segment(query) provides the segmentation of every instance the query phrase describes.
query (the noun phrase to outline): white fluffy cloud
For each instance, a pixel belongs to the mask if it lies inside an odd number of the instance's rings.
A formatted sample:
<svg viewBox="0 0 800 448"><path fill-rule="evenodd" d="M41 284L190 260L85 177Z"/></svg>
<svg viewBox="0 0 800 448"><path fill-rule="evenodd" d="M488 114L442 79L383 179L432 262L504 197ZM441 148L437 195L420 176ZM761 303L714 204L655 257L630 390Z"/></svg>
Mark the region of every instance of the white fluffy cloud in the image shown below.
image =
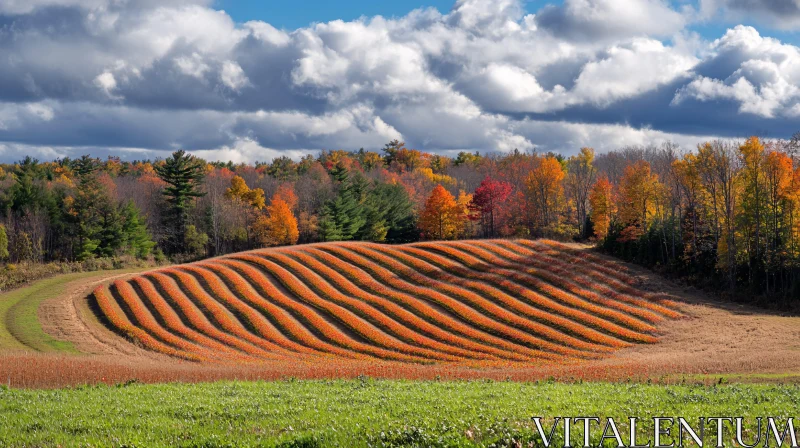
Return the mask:
<svg viewBox="0 0 800 448"><path fill-rule="evenodd" d="M64 149L67 154L85 148L124 148L125 154L140 156L182 147L214 159L265 160L283 153L294 156L311 150L377 148L390 139L403 139L414 147L430 151L540 149L568 152L585 144L609 150L616 145L656 142L670 138L683 143L742 131L756 116L758 129L769 129L773 135L786 133L799 113L800 59L797 47L764 37L752 28L736 27L714 42L705 42L685 30L694 9L674 10L666 0L568 0L527 15L521 0L457 0L448 15L433 9L420 9L398 18L372 18L347 22L339 20L290 31L257 20L238 25L209 0L12 0L0 3L0 19L9 23L0 39L0 87L0 142ZM738 105L738 113L715 121L703 106L727 113L730 101ZM0 160L14 157L10 151L2 151Z"/></svg>
<svg viewBox="0 0 800 448"><path fill-rule="evenodd" d="M713 43L714 54L709 61L722 60L733 70L729 73L714 76L699 76L679 91L673 102L678 104L689 98L704 101L724 99L738 103L740 112L768 118L779 116L796 116L800 103L800 49L794 46L783 44L774 39L762 37L753 27L738 26Z"/></svg>

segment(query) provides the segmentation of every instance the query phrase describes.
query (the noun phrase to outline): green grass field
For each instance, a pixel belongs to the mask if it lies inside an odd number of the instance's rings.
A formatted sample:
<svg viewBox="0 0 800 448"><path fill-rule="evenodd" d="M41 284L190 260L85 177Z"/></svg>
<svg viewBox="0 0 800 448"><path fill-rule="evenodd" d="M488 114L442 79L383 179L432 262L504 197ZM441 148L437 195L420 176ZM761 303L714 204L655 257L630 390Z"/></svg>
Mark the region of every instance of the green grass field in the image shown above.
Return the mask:
<svg viewBox="0 0 800 448"><path fill-rule="evenodd" d="M797 417L800 389L797 385L742 385L708 386L585 383L581 384L488 382L416 382L365 380L343 381L291 381L275 382L107 386L54 390L0 390L0 446L192 446L196 447L251 446L313 447L318 446L526 446L537 439L531 417L580 416L616 417L627 421L627 417L679 416L696 421L700 416L755 416ZM641 435L652 434L652 428L644 425ZM708 441L717 431L707 430ZM576 441L582 440L579 431L575 432Z"/></svg>

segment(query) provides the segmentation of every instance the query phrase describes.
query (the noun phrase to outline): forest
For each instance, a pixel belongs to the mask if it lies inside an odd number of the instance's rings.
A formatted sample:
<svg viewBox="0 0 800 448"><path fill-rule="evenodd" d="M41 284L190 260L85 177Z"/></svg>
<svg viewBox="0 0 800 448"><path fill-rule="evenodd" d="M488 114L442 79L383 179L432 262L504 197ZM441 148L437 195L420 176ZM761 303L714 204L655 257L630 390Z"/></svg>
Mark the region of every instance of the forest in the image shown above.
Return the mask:
<svg viewBox="0 0 800 448"><path fill-rule="evenodd" d="M670 142L657 146L632 146L601 154L585 147L572 156L515 151L504 154L459 152L454 158L410 149L401 141L392 141L379 151L325 151L296 160L285 157L254 164L207 162L180 150L161 160L124 161L115 157L102 160L87 156L42 162L28 157L13 164L0 165L0 262L10 264L79 261L121 257L180 262L257 248L327 241L361 240L396 244L421 240L445 240L506 237L554 239L564 241L594 241L607 253L684 279L693 284L737 297L783 306L795 306L800 293L800 134L789 140L767 140L755 137L740 141L712 140L687 151Z"/></svg>

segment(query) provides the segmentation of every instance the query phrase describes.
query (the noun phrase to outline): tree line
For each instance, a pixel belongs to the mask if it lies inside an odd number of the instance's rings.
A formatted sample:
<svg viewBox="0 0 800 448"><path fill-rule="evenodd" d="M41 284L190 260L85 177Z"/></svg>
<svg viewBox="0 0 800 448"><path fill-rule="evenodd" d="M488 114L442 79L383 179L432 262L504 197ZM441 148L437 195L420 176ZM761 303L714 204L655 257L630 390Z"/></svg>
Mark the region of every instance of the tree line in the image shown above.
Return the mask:
<svg viewBox="0 0 800 448"><path fill-rule="evenodd" d="M742 142L713 141L687 151L670 143L648 147L632 146L600 155L585 147L572 157L516 151L505 154L459 153L455 158L408 149L402 141L392 141L378 151L325 151L296 160L285 157L254 164L207 162L180 150L165 160L123 161L114 157L103 160L87 157L41 162L30 158L0 167L0 259L12 262L74 260L125 255L188 260L262 247L318 242L355 240L394 243L412 242L421 239L453 239L510 237L579 240L596 239L600 247L616 256L683 276L696 283L785 302L798 295L800 251L800 164L796 153L800 139L767 141L754 137Z"/></svg>

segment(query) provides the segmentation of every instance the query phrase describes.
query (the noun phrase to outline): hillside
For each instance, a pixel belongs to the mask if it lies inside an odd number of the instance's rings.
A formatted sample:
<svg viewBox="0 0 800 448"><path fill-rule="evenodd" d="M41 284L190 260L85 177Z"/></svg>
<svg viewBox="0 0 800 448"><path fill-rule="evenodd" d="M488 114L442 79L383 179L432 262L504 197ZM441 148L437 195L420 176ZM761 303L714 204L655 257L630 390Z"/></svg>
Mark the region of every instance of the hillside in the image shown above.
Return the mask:
<svg viewBox="0 0 800 448"><path fill-rule="evenodd" d="M366 243L331 243L252 251L154 271L98 287L93 294L101 320L121 334L152 351L195 361L240 362L329 358L396 361L412 363L485 363L512 362L533 363L601 358L621 348L657 342L658 322L681 316L673 303L657 294L641 291L623 265L550 241L516 241L494 240L389 246Z"/></svg>

